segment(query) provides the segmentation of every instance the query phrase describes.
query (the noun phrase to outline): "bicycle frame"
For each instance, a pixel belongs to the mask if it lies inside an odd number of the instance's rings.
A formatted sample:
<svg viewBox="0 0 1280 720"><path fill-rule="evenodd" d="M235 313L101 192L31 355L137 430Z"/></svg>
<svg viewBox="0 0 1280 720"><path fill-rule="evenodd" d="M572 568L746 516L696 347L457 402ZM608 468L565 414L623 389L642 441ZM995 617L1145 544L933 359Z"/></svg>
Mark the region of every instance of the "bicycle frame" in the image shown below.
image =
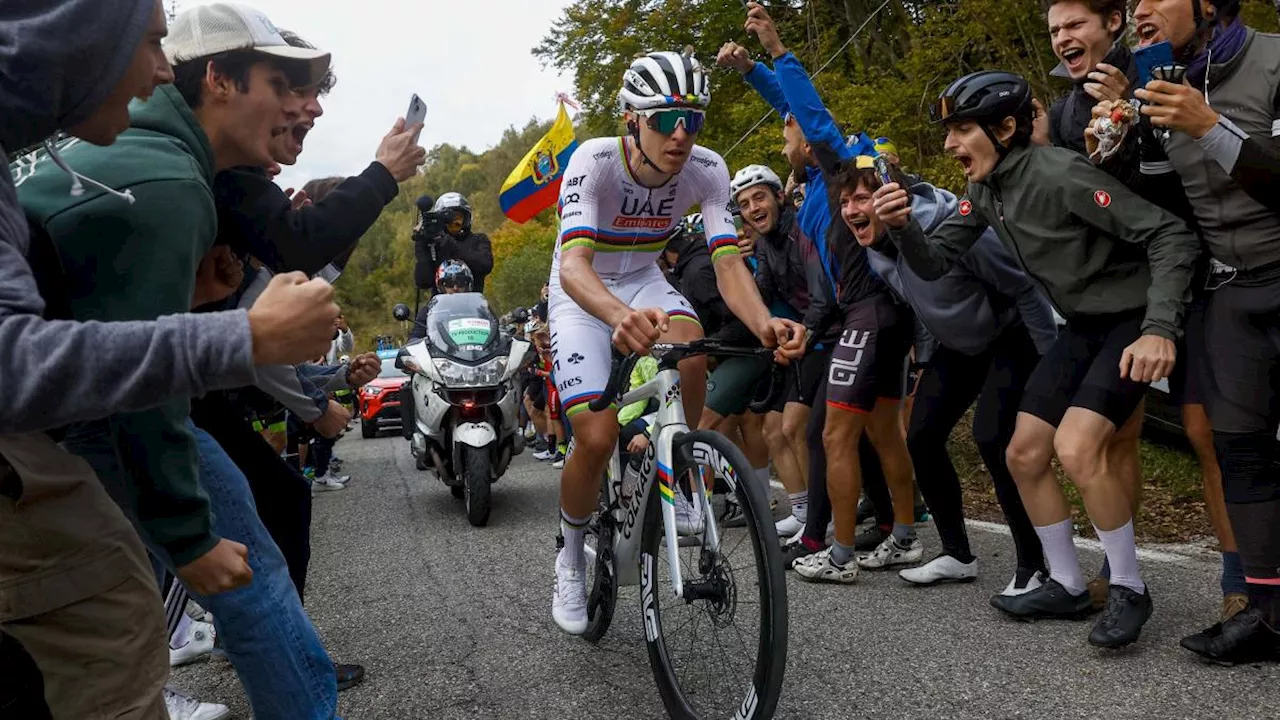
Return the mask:
<svg viewBox="0 0 1280 720"><path fill-rule="evenodd" d="M650 443L642 462L640 475L628 506L622 506L622 477L619 454L615 447L607 467L607 506L613 508L615 529L613 540L614 569L619 587L640 585L641 552L640 544L643 522L649 503L655 496L660 498L672 587L676 597L683 597L683 585L678 554L679 541L675 521L676 472L677 460L674 456L675 441L680 435L689 431L683 407L679 373L675 368L663 369L649 382L626 393L617 403L619 407L658 397L660 404ZM718 530L711 512L707 488L699 472L696 495L703 508L706 527L703 545L717 551L719 545ZM595 550L587 547L587 562L595 564Z"/></svg>

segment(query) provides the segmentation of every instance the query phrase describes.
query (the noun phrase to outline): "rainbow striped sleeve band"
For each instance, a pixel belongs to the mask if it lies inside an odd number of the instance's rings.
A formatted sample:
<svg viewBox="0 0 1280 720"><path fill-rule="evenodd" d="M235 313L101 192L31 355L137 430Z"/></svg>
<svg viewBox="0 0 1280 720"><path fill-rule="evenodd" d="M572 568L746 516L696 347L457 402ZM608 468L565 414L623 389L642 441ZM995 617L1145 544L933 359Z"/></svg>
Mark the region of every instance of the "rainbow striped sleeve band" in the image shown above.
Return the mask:
<svg viewBox="0 0 1280 720"><path fill-rule="evenodd" d="M713 263L723 257L739 254L736 237L728 235L711 238L708 243Z"/></svg>
<svg viewBox="0 0 1280 720"><path fill-rule="evenodd" d="M578 227L567 230L561 234L561 252L578 247L584 247L593 251L595 250L595 242L597 235L595 228L583 227Z"/></svg>

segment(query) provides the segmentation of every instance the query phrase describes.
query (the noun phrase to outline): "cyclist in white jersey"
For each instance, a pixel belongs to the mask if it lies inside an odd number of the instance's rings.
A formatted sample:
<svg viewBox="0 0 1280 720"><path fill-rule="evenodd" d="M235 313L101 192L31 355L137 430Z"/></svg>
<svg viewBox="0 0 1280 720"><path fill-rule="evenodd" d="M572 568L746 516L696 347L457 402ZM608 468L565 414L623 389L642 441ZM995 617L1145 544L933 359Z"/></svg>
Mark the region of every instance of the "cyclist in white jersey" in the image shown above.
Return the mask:
<svg viewBox="0 0 1280 720"><path fill-rule="evenodd" d="M667 281L655 261L692 206L701 206L720 293L728 306L782 362L800 355L805 337L802 325L771 317L737 248L737 237L730 210L728 170L719 154L694 144L710 100L709 82L700 64L689 53L656 52L635 60L626 72L619 97L630 135L586 141L576 150L564 172L560 198L561 227L550 276L549 316L553 357L553 373L564 413L572 423L575 446L562 471L560 513L565 546L557 558L553 618L566 633L581 634L587 626L583 533L597 502L601 476L619 438L616 407L600 412L590 412L587 405L604 391L611 365L611 344L623 352L645 352L656 342L687 342L702 337L702 328L691 306ZM680 363L685 412L690 427L697 427L705 393L706 363L701 356Z"/></svg>

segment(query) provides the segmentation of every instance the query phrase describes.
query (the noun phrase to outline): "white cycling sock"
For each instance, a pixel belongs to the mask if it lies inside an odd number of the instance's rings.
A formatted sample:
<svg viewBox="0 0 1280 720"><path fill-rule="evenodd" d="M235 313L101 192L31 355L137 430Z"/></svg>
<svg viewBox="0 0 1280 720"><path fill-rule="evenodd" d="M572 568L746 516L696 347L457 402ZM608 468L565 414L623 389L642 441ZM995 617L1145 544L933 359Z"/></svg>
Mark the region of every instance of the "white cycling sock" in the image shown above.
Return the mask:
<svg viewBox="0 0 1280 720"><path fill-rule="evenodd" d="M565 564L580 568L585 565L585 559L583 551L585 530L590 518L576 518L569 516L562 508L561 513L561 524L564 541L564 547L561 554Z"/></svg>
<svg viewBox="0 0 1280 720"><path fill-rule="evenodd" d="M1133 524L1131 520L1121 527L1110 531L1104 531L1095 527L1110 564L1110 584L1127 587L1140 594L1145 591L1145 585L1140 575L1136 553L1136 545Z"/></svg>
<svg viewBox="0 0 1280 720"><path fill-rule="evenodd" d="M1073 595L1078 595L1084 592L1086 588L1073 540L1073 526L1069 518L1058 523L1047 526L1036 526L1035 530L1041 541L1045 557L1050 569L1050 578L1058 582Z"/></svg>
<svg viewBox="0 0 1280 720"><path fill-rule="evenodd" d="M807 520L807 490L796 493L792 493L788 496L793 515L799 520L803 522Z"/></svg>
<svg viewBox="0 0 1280 720"><path fill-rule="evenodd" d="M191 641L191 628L192 620L184 611L177 627L170 639L170 648L175 650L186 646Z"/></svg>

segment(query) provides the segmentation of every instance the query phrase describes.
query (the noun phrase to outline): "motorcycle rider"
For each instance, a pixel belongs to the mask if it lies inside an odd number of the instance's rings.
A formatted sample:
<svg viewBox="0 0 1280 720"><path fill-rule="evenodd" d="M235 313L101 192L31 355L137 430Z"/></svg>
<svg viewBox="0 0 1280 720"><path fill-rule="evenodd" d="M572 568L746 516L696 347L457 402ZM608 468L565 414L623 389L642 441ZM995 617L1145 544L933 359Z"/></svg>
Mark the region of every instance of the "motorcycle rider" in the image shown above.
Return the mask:
<svg viewBox="0 0 1280 720"><path fill-rule="evenodd" d="M434 276L434 285L441 294L450 294L472 292L473 276L467 264L459 260L447 260L441 263ZM400 406L402 411L402 433L406 440L412 439L414 426L414 398L409 384L402 391ZM426 329L428 325L428 318L434 303L429 302L419 310L411 328L406 344L426 337ZM488 248L488 241L485 237L485 247Z"/></svg>
<svg viewBox="0 0 1280 720"><path fill-rule="evenodd" d="M416 277L420 288L434 292L440 291L438 284L439 270L446 261L459 260L469 269L472 291L483 292L485 279L492 270L494 264L490 239L484 233L472 233L472 209L466 198L459 193L450 192L443 195L428 207L429 196L420 197L417 202L420 212L419 221L413 232L417 270Z"/></svg>

